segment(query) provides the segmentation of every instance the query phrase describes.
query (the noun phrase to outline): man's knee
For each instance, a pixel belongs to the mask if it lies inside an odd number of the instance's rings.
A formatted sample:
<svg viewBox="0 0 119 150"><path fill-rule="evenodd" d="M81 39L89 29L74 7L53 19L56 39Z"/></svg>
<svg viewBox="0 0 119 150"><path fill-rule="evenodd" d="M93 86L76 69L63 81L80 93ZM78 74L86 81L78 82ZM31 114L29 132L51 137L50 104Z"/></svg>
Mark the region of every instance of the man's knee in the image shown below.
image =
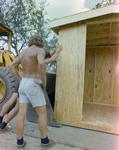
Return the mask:
<svg viewBox="0 0 119 150"><path fill-rule="evenodd" d="M36 113L37 111L38 116L46 115L46 106L44 105L45 106L35 107Z"/></svg>
<svg viewBox="0 0 119 150"><path fill-rule="evenodd" d="M20 112L20 109L18 115L24 117L26 116L26 111L22 110Z"/></svg>
<svg viewBox="0 0 119 150"><path fill-rule="evenodd" d="M29 104L20 103L18 104L19 108L19 114L23 116L26 116L28 108L28 106Z"/></svg>

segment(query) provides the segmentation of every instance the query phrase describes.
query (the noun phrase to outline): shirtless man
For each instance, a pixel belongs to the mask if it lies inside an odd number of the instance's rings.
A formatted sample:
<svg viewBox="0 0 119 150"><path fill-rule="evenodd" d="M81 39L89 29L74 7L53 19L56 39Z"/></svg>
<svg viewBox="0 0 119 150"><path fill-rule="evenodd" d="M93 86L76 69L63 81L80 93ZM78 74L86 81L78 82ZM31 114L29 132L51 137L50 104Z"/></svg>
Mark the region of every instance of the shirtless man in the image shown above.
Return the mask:
<svg viewBox="0 0 119 150"><path fill-rule="evenodd" d="M17 115L17 114L19 110L19 100L17 100L17 96L18 90L17 88L15 93L13 93L13 94L9 101L3 106L1 111L0 114L0 132L8 132L11 128L12 127L7 124ZM49 51L45 51L45 64L47 64L53 62L57 57L59 53L62 49L60 49L58 48L59 44L57 44L56 48L50 52ZM10 108L16 103L15 107L8 113L8 115L7 113ZM4 120L3 122L3 119L6 114L7 116Z"/></svg>
<svg viewBox="0 0 119 150"><path fill-rule="evenodd" d="M46 88L46 71L44 58L45 56L45 52L42 48L44 45L43 38L38 35L36 35L31 37L28 43L29 47L27 49L20 53L19 57L18 57L11 63L10 67L11 71L16 78L19 82L20 83L19 90L19 112L17 118L16 124L17 142L17 148L20 149L24 147L25 143L25 140L24 142L23 138L24 120L27 112L29 103L33 104L32 105L35 109L38 115L38 124L41 136L41 149L47 149L54 146L56 143L56 141L54 140L49 140L47 133L47 122L46 105L45 98L43 92ZM17 68L19 64L21 64L23 68L23 78L21 78L17 70ZM63 48L59 44L58 48L61 49Z"/></svg>

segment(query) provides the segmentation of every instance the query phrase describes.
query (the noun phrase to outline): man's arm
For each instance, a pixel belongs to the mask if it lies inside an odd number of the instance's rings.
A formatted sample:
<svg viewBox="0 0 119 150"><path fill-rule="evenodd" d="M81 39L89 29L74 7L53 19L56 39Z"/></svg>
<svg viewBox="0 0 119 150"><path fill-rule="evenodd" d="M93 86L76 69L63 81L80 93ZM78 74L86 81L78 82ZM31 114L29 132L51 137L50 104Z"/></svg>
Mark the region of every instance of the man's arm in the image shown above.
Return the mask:
<svg viewBox="0 0 119 150"><path fill-rule="evenodd" d="M51 56L54 55L55 51L56 53L56 47L54 50L50 51L50 54Z"/></svg>
<svg viewBox="0 0 119 150"><path fill-rule="evenodd" d="M62 46L58 44L56 48L55 52L53 56L49 58L44 60L45 62L45 64L51 63L51 62L55 61L55 60L58 56L58 55L63 48Z"/></svg>
<svg viewBox="0 0 119 150"><path fill-rule="evenodd" d="M53 56L49 58L44 60L45 62L45 64L51 63L51 62L55 61L55 60L58 56L59 52L56 51L54 55Z"/></svg>
<svg viewBox="0 0 119 150"><path fill-rule="evenodd" d="M59 41L58 43L57 41L56 48L50 52L50 54L51 56L55 54L56 50L59 45Z"/></svg>
<svg viewBox="0 0 119 150"><path fill-rule="evenodd" d="M9 67L11 71L14 76L19 82L20 83L22 79L18 72L17 68L20 63L20 57L18 56L10 65Z"/></svg>
<svg viewBox="0 0 119 150"><path fill-rule="evenodd" d="M38 64L38 66L39 72L41 76L41 78L43 85L43 90L47 89L46 88L46 69L44 60L45 52L43 49L41 52L40 50L37 56Z"/></svg>

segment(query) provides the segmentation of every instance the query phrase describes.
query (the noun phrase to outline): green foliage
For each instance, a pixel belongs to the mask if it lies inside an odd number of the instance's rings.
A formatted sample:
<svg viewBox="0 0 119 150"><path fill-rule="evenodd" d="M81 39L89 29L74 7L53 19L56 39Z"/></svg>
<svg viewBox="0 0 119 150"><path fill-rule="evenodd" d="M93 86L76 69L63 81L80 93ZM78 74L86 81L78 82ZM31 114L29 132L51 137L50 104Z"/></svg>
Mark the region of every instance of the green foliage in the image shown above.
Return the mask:
<svg viewBox="0 0 119 150"><path fill-rule="evenodd" d="M96 6L92 8L94 9L99 8L102 6L102 3L99 3L95 5Z"/></svg>
<svg viewBox="0 0 119 150"><path fill-rule="evenodd" d="M110 5L115 3L115 0L106 0L108 1L101 0L103 1L95 5L95 7L93 7L93 9L100 8L100 7Z"/></svg>
<svg viewBox="0 0 119 150"><path fill-rule="evenodd" d="M115 3L115 0L107 0L103 5L103 6L110 5Z"/></svg>
<svg viewBox="0 0 119 150"><path fill-rule="evenodd" d="M38 3L37 5L34 0L8 0L10 1L1 0L0 3L0 22L12 30L14 35L11 40L11 46L13 50L15 50L16 55L18 56L21 51L27 47L27 42L30 36L35 35L33 34L38 34L42 36L45 42L44 50L45 49L46 49L50 51L53 47L54 49L58 38L51 30L49 26L49 22L45 17L46 11L45 13L45 8L47 5L46 0L40 0L39 5L39 7L37 7ZM2 37L0 40L4 41L5 44L6 40L8 40Z"/></svg>

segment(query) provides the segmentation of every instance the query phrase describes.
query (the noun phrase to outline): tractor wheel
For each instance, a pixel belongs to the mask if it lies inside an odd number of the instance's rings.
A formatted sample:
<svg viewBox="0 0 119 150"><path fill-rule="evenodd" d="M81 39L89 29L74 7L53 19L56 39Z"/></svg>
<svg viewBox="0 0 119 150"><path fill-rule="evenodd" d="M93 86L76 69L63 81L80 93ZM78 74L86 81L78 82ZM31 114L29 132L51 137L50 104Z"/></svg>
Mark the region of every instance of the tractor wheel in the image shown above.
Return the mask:
<svg viewBox="0 0 119 150"><path fill-rule="evenodd" d="M1 110L3 106L11 97L14 92L16 92L16 91L18 88L19 84L18 82L11 72L9 68L5 67L0 67L0 110Z"/></svg>

